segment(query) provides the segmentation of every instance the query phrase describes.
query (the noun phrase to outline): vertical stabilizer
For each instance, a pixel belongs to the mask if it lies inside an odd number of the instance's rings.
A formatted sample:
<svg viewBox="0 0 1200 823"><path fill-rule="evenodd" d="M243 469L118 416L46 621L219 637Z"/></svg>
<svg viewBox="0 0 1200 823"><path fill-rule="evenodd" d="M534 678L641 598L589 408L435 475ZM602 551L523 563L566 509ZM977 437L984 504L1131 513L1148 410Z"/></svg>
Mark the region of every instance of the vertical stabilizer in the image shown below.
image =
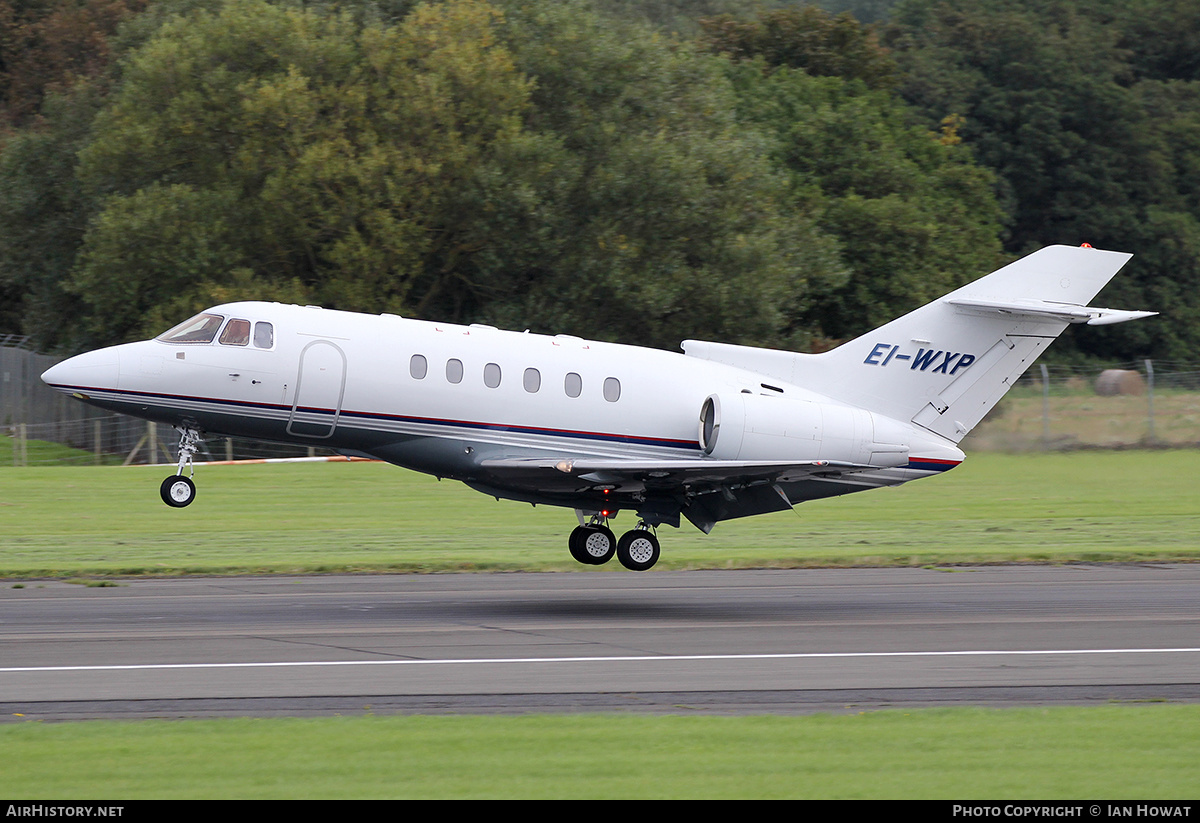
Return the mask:
<svg viewBox="0 0 1200 823"><path fill-rule="evenodd" d="M957 444L1002 397L1012 384L1070 323L1107 324L1145 317L1154 312L1105 310L1086 305L1133 255L1084 247L1050 246L1010 264L873 331L822 354L812 355L685 340L686 353L766 374L903 423L910 422Z"/></svg>
<svg viewBox="0 0 1200 823"><path fill-rule="evenodd" d="M1133 255L1083 247L1051 246L1027 256L832 351L809 358L796 369L811 374L833 397L903 421L908 420L956 443L982 419L1033 361L1072 323L1109 323L1144 316L1149 312L1118 312L1086 306Z"/></svg>

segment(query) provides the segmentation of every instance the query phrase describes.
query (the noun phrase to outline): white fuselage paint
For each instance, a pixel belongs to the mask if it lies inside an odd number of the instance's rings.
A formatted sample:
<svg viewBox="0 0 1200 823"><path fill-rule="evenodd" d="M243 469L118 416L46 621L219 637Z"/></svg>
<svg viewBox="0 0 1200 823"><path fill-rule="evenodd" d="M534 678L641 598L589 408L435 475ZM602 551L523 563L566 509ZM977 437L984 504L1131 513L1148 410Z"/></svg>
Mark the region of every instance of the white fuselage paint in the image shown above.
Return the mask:
<svg viewBox="0 0 1200 823"><path fill-rule="evenodd" d="M190 425L215 434L251 436L371 454L414 469L465 480L487 479L477 466L484 457L543 456L707 460L699 444L699 414L707 397L718 395L728 415L719 457L746 460L838 460L879 465L881 470L854 476L852 489L895 484L949 468L963 459L957 447L898 422L842 404L812 390L744 369L666 351L559 336L551 336L260 302L215 306L209 313L273 325L273 346L169 343L153 339L75 356L46 373L45 381L95 404L177 425ZM925 461L922 468L906 468L909 452ZM788 427L798 408L806 422Z"/></svg>

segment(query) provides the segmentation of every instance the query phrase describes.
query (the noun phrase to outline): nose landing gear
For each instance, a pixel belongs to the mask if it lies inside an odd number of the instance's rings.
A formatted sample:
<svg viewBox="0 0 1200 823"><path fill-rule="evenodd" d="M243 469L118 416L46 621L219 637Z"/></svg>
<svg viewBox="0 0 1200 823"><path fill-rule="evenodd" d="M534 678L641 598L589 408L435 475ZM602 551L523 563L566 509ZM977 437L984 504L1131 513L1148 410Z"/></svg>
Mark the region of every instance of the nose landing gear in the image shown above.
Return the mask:
<svg viewBox="0 0 1200 823"><path fill-rule="evenodd" d="M196 488L192 478L194 474L193 457L203 440L199 431L189 428L182 428L181 433L177 473L164 479L160 487L160 497L169 506L179 508L189 505L196 497ZM189 470L189 476L184 476L185 467Z"/></svg>

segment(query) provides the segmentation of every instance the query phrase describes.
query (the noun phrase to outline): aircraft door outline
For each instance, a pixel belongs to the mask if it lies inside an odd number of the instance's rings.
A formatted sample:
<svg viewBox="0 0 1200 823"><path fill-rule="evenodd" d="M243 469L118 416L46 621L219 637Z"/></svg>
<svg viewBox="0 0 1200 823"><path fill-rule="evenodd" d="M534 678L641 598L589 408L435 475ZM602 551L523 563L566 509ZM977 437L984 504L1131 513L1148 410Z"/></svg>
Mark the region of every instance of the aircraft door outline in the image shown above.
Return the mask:
<svg viewBox="0 0 1200 823"><path fill-rule="evenodd" d="M328 340L316 340L307 344L300 354L296 384L292 406L286 429L288 434L315 439L328 439L334 434L340 417L346 384L347 359L343 350L336 344ZM332 410L332 418L327 421L314 419L325 414L326 410ZM304 412L305 408L322 410L318 412Z"/></svg>

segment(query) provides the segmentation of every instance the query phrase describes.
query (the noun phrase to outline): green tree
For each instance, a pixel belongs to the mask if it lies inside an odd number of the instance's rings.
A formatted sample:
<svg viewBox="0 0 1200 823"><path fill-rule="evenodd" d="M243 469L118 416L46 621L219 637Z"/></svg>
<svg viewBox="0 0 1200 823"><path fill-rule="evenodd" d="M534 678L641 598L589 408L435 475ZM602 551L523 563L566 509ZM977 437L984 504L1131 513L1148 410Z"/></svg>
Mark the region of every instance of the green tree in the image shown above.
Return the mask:
<svg viewBox="0 0 1200 823"><path fill-rule="evenodd" d="M11 211L1 218L38 229L0 252L0 290L27 292L35 281L71 313L55 332L59 340L109 343L152 334L198 308L232 299L261 298L523 327L674 347L685 335L799 347L810 337L803 317L846 276L834 241L817 226L812 209L791 199L787 177L771 165L769 140L740 120L725 61L635 23L617 23L578 3L460 0L416 5L398 20L403 1L336 7L261 0L165 0L130 22L115 41L121 57L76 122L47 109L49 143L25 134L14 146L54 153L71 210ZM47 196L22 154L4 154L0 186L24 185L25 203ZM58 240L59 262L32 275L39 244Z"/></svg>
<svg viewBox="0 0 1200 823"><path fill-rule="evenodd" d="M909 0L897 8L885 40L906 72L901 90L933 123L952 112L965 118L959 133L983 164L996 171L1008 217L1007 250L1020 254L1051 243L1089 244L1136 253L1134 260L1098 301L1164 311L1163 319L1088 331L1075 345L1082 354L1122 358L1149 356L1192 359L1200 346L1200 284L1186 250L1195 249L1196 195L1197 84L1183 45L1200 36L1200 16L1179 11L1171 0L1148 0L1134 4L985 0L970 3L941 0ZM1054 350L1058 357L1071 352L1071 345Z"/></svg>
<svg viewBox="0 0 1200 823"><path fill-rule="evenodd" d="M816 6L795 6L763 13L753 21L726 14L700 20L703 47L713 52L726 54L736 60L761 57L768 66L801 69L813 76L831 76L859 80L872 88L891 88L897 81L897 67L885 48L881 47L873 27L863 25L848 12L834 16Z"/></svg>
<svg viewBox="0 0 1200 823"><path fill-rule="evenodd" d="M529 88L490 32L498 17L491 7L471 0L419 7L398 26L358 25L349 17L280 7L256 0L232 0L219 8L171 18L122 62L119 83L107 108L97 118L91 143L80 153L80 176L102 204L85 237L73 287L93 305L97 334L112 338L143 335L221 295L314 300L344 309L404 311L429 259L455 232L456 216L448 210L452 192L500 143L517 135Z"/></svg>
<svg viewBox="0 0 1200 823"><path fill-rule="evenodd" d="M524 140L512 146L505 179L481 178L474 212L489 214L468 280L490 284L493 291L478 315L492 322L673 347L686 335L799 347L808 333L791 321L843 276L834 245L805 211L788 208L785 180L770 167L767 142L736 119L736 98L720 61L639 25L607 19L573 3L506 2L502 35L521 69L534 83Z"/></svg>
<svg viewBox="0 0 1200 823"><path fill-rule="evenodd" d="M23 130L8 137L0 151L0 332L29 334L44 350L83 347L93 342L74 321L85 312L83 301L62 287L70 275L93 204L75 176L78 150L86 144L91 120L102 101L94 86L81 85L67 95L52 95L43 111L46 123L44 128Z"/></svg>
<svg viewBox="0 0 1200 823"><path fill-rule="evenodd" d="M913 124L911 110L892 96L837 78L818 78L784 67L765 72L762 63L747 62L735 69L744 119L775 136L777 162L789 171L794 202L817 211L821 227L840 241L841 255L851 273L847 282L815 302L805 319L835 341L857 335L937 297L995 267L1000 260L999 230L1002 214L993 196L993 176L974 162L968 149L958 143L951 128L937 133Z"/></svg>
<svg viewBox="0 0 1200 823"><path fill-rule="evenodd" d="M145 0L0 0L0 125L21 124L37 111L47 93L66 91L79 80L96 76L107 66L110 56L109 40L120 24L145 6Z"/></svg>

